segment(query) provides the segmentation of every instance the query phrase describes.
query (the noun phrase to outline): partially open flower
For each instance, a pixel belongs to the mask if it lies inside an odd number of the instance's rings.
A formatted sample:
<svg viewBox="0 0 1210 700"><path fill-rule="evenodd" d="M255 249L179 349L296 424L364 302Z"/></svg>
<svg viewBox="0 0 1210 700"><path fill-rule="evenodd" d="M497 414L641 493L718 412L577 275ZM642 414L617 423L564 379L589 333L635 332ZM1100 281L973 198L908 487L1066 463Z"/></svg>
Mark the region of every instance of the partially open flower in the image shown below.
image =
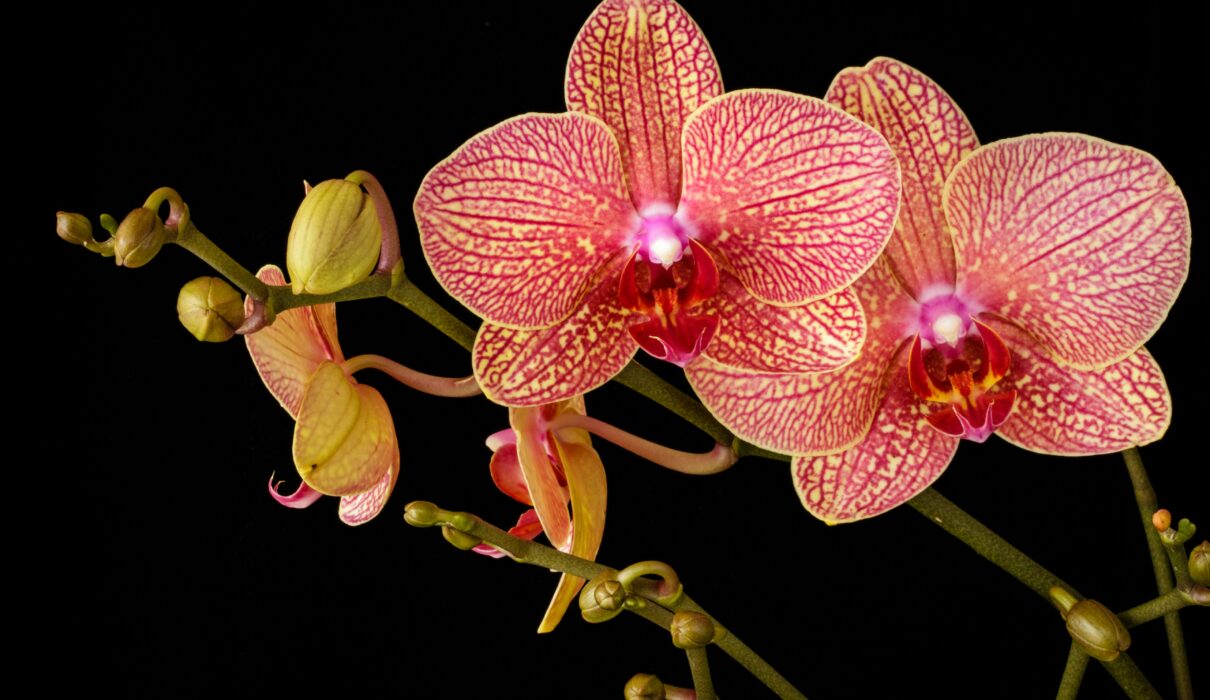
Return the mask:
<svg viewBox="0 0 1210 700"><path fill-rule="evenodd" d="M373 202L357 183L346 180L327 180L310 189L299 208L291 227L287 245L287 267L290 274L292 288L295 293L328 294L345 288L365 278L374 268L379 256L382 232Z"/></svg>
<svg viewBox="0 0 1210 700"><path fill-rule="evenodd" d="M194 279L182 287L177 299L177 311L180 322L194 337L203 342L222 342L231 338L244 319L244 307L242 298L239 293L222 279L207 276Z"/></svg>

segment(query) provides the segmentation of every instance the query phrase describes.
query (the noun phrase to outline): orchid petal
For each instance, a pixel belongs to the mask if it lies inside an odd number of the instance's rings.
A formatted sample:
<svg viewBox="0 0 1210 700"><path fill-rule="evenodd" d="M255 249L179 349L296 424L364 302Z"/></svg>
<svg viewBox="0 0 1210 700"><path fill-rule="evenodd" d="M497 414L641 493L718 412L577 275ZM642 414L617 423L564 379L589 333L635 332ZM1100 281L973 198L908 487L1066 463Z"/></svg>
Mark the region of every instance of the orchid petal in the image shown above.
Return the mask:
<svg viewBox="0 0 1210 700"><path fill-rule="evenodd" d="M427 173L413 204L425 256L444 289L490 323L516 328L542 328L568 317L580 302L594 273L623 246L625 238L638 226L637 216L627 198L617 143L607 127L597 119L581 114L529 114L510 119L474 137Z"/></svg>
<svg viewBox="0 0 1210 700"><path fill-rule="evenodd" d="M521 539L532 540L543 531L535 510L529 508L519 518L516 525L508 530L508 534ZM509 556L506 552L492 545L484 543L471 548L474 552L497 559Z"/></svg>
<svg viewBox="0 0 1210 700"><path fill-rule="evenodd" d="M980 148L953 172L944 192L944 207L954 233L959 289L992 311L1020 325L1049 349L1060 362L1084 369L1094 369L1126 358L1151 336L1165 317L1188 273L1191 224L1184 198L1162 165L1150 154L1078 134L1044 134L1002 141Z"/></svg>
<svg viewBox="0 0 1210 700"><path fill-rule="evenodd" d="M937 479L949 464L960 441L933 428L927 421L925 406L910 389L903 364L899 363L889 383L887 392L872 429L858 445L842 452L828 455L796 458L791 467L796 489L805 508L814 516L830 524L850 522L878 515L911 499Z"/></svg>
<svg viewBox="0 0 1210 700"><path fill-rule="evenodd" d="M533 504L547 537L555 548L565 551L570 547L572 539L571 517L567 505L568 496L564 488L559 482L544 443L545 427L541 408L517 408L509 411L510 422L517 436L516 448L521 469Z"/></svg>
<svg viewBox="0 0 1210 700"><path fill-rule="evenodd" d="M399 451L396 443L391 464L386 474L371 489L359 494L343 496L340 501L338 512L340 519L346 524L352 526L362 525L376 517L386 504L399 476Z"/></svg>
<svg viewBox="0 0 1210 700"><path fill-rule="evenodd" d="M292 494L284 495L278 491L281 481L274 483L274 475L271 475L268 486L271 497L283 506L295 509L305 509L321 498L323 494L313 489L303 481Z"/></svg>
<svg viewBox="0 0 1210 700"><path fill-rule="evenodd" d="M996 329L1012 348L1012 367L997 390L1015 389L1019 396L1015 412L997 432L1001 437L1023 448L1047 454L1072 455L1105 454L1156 441L1165 433L1171 418L1171 400L1162 372L1151 355L1143 347L1123 360L1096 371L1077 370L1057 362L1026 333L1007 324L996 324Z"/></svg>
<svg viewBox="0 0 1210 700"><path fill-rule="evenodd" d="M869 329L860 357L847 366L833 372L810 374L755 373L728 367L705 357L686 367L688 381L713 415L741 438L763 448L787 454L821 454L846 449L858 443L867 432L882 399L882 389L888 372L901 365L893 363L905 342L904 323L900 320L909 310L912 302L896 283L884 259L877 262L853 287L862 302Z"/></svg>
<svg viewBox="0 0 1210 700"><path fill-rule="evenodd" d="M833 370L852 362L861 350L866 328L865 318L857 295L849 289L801 306L779 307L761 302L747 292L735 277L725 272L721 274L719 293L702 305L702 313L715 315L720 319L719 328L704 354L716 362L737 369L758 372L819 372Z"/></svg>
<svg viewBox="0 0 1210 700"><path fill-rule="evenodd" d="M667 0L608 0L599 5L579 33L572 48L566 74L566 102L569 110L589 114L604 121L617 136L634 206L641 211L651 204L676 205L681 191L681 154L680 134L683 123L693 111L723 91L722 81L713 53L697 25L681 7Z"/></svg>
<svg viewBox="0 0 1210 700"><path fill-rule="evenodd" d="M924 289L934 284L953 285L955 271L953 247L941 207L942 191L946 179L960 161L979 145L969 121L950 97L932 80L913 68L890 58L876 58L861 68L849 68L836 75L827 93L826 100L875 128L886 138L899 160L902 178L902 198L894 234L888 243L885 251L896 274L909 292L919 299Z"/></svg>
<svg viewBox="0 0 1210 700"><path fill-rule="evenodd" d="M262 381L291 417L296 417L300 409L305 384L322 362L329 360L340 362L345 361L337 340L335 305L330 303L286 310L278 314L273 324L245 337L245 342ZM277 266L267 265L257 272L257 277L268 285L285 285L285 277ZM245 300L245 313L251 313L252 299L248 296Z"/></svg>
<svg viewBox="0 0 1210 700"><path fill-rule="evenodd" d="M293 450L296 467L307 485L325 494L341 496L358 494L375 487L391 467L393 457L398 451L394 427L386 403L376 390L353 381L337 363L325 362L316 371L306 386L294 434Z"/></svg>
<svg viewBox="0 0 1210 700"><path fill-rule="evenodd" d="M606 506L606 481L604 467L598 454L590 445L556 438L554 441L567 478L571 501L574 524L570 553L574 556L589 560L595 560L603 537ZM552 631L557 625L584 583L584 579L563 573L538 630L539 634Z"/></svg>
<svg viewBox="0 0 1210 700"><path fill-rule="evenodd" d="M694 236L722 255L725 264L757 299L780 305L796 305L826 296L855 281L878 257L892 231L899 202L898 164L885 139L869 126L821 100L773 90L745 90L722 95L692 114L683 131L684 184L679 216L696 229Z"/></svg>
<svg viewBox="0 0 1210 700"><path fill-rule="evenodd" d="M490 474L495 485L505 494L526 505L533 505L518 456L518 451L516 443L502 445L492 456L490 462Z"/></svg>
<svg viewBox="0 0 1210 700"><path fill-rule="evenodd" d="M637 344L627 331L627 323L636 315L617 304L617 274L623 259L616 263L607 267L581 306L567 319L548 329L529 331L514 330L488 323L481 325L473 350L473 367L476 379L488 399L511 406L534 406L555 402L585 393L606 383L626 366L637 349Z"/></svg>

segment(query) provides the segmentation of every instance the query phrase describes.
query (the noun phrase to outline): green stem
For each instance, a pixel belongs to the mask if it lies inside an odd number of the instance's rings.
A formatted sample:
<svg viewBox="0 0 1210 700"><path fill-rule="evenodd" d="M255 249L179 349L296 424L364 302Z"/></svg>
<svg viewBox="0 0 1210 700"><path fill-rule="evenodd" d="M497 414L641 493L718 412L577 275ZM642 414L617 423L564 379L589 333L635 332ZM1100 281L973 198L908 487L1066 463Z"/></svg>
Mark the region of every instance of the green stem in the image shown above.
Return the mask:
<svg viewBox="0 0 1210 700"><path fill-rule="evenodd" d="M432 299L406 278L402 278L390 291L387 296L414 313L468 351L473 349L476 332Z"/></svg>
<svg viewBox="0 0 1210 700"><path fill-rule="evenodd" d="M621 384L652 400L678 415L723 445L731 445L736 437L713 417L701 402L691 397L657 375L636 361L632 361L613 379Z"/></svg>
<svg viewBox="0 0 1210 700"><path fill-rule="evenodd" d="M268 287L252 273L237 262L215 244L190 223L186 222L179 228L174 242L201 259L234 283L246 293L260 299L266 299L268 295Z"/></svg>
<svg viewBox="0 0 1210 700"><path fill-rule="evenodd" d="M1127 654L1123 653L1118 658L1111 662L1104 662L1103 665L1118 684L1130 700L1162 700L1160 695Z"/></svg>
<svg viewBox="0 0 1210 700"><path fill-rule="evenodd" d="M375 274L346 288L327 294L294 294L289 285L268 287L268 296L271 307L276 314L289 309L325 303L351 301L386 296L392 287L392 280L390 274Z"/></svg>
<svg viewBox="0 0 1210 700"><path fill-rule="evenodd" d="M687 649L686 653L690 668L697 700L717 700L714 689L705 648L698 648L694 649Z"/></svg>
<svg viewBox="0 0 1210 700"><path fill-rule="evenodd" d="M1174 589L1172 574L1173 569L1181 570L1182 566L1174 567L1169 560L1169 555L1152 522L1152 517L1157 509L1157 499L1138 450L1132 447L1122 452L1133 487L1144 529L1157 586L1161 598ZM1193 700L1192 683L1179 612L1175 609L1164 614L1164 619L1177 693L1179 700Z"/></svg>
<svg viewBox="0 0 1210 700"><path fill-rule="evenodd" d="M1076 700L1090 657L1073 641L1070 648L1066 664L1055 700Z"/></svg>
<svg viewBox="0 0 1210 700"><path fill-rule="evenodd" d="M1126 627L1134 627L1158 618L1164 617L1190 604L1189 599L1178 590L1174 589L1154 599L1117 614L1119 618Z"/></svg>

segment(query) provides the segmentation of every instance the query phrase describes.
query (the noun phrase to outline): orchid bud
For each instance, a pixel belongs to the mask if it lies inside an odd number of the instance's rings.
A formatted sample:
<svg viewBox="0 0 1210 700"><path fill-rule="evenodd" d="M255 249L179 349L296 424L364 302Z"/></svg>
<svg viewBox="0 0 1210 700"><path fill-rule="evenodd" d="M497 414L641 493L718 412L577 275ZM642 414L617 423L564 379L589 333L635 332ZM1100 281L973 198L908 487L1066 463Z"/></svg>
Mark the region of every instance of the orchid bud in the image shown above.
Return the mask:
<svg viewBox="0 0 1210 700"><path fill-rule="evenodd" d="M581 589L578 600L582 615L585 620L591 623L603 622L611 619L617 615L624 609L627 597L627 593L620 581L616 580L617 571L606 570L592 579Z"/></svg>
<svg viewBox="0 0 1210 700"><path fill-rule="evenodd" d="M470 534L449 526L442 526L442 534L445 539L459 549L466 551L473 549L483 543L481 539Z"/></svg>
<svg viewBox="0 0 1210 700"><path fill-rule="evenodd" d="M708 616L697 612L683 610L675 612L670 628L673 645L682 649L692 649L704 647L716 641L722 636L721 631Z"/></svg>
<svg viewBox="0 0 1210 700"><path fill-rule="evenodd" d="M627 683L624 690L624 697L628 700L666 700L666 689L661 680L656 675L640 673L633 676Z"/></svg>
<svg viewBox="0 0 1210 700"><path fill-rule="evenodd" d="M1190 576L1195 582L1203 586L1210 587L1210 541L1204 541L1193 549L1189 557L1188 567Z"/></svg>
<svg viewBox="0 0 1210 700"><path fill-rule="evenodd" d="M1162 533L1170 529L1172 520L1170 512L1165 509L1159 509L1152 515L1152 523L1157 532Z"/></svg>
<svg viewBox="0 0 1210 700"><path fill-rule="evenodd" d="M56 215L56 232L64 241L77 245L83 245L94 241L92 225L88 218L80 214L60 211Z"/></svg>
<svg viewBox="0 0 1210 700"><path fill-rule="evenodd" d="M409 503L405 506L404 517L405 521L412 526L421 527L430 527L437 523L440 517L441 511L435 504L425 501L414 501Z"/></svg>
<svg viewBox="0 0 1210 700"><path fill-rule="evenodd" d="M243 300L238 292L223 280L215 277L199 277L189 282L181 288L177 302L177 311L180 322L194 337L203 342L222 342L230 339L244 320Z"/></svg>
<svg viewBox="0 0 1210 700"><path fill-rule="evenodd" d="M294 293L328 294L345 288L369 276L378 260L382 235L373 200L356 184L346 180L328 180L310 189L299 208L290 229L287 246L287 264Z"/></svg>
<svg viewBox="0 0 1210 700"><path fill-rule="evenodd" d="M1118 617L1102 604L1094 600L1086 599L1077 602L1066 612L1066 626L1069 633L1085 652L1094 658L1103 661L1112 661L1129 648L1131 641L1129 633Z"/></svg>
<svg viewBox="0 0 1210 700"><path fill-rule="evenodd" d="M115 234L115 262L120 266L131 268L141 267L151 261L160 250L167 237L167 232L163 222L155 211L142 207L130 212L120 224Z"/></svg>

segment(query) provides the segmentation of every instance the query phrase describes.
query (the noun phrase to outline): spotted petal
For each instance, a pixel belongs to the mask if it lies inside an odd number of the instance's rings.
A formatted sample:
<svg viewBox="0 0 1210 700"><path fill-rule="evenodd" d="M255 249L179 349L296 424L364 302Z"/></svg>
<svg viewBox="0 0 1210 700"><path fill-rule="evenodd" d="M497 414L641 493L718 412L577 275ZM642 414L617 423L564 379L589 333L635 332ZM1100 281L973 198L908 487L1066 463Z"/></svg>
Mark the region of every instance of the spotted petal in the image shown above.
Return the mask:
<svg viewBox="0 0 1210 700"><path fill-rule="evenodd" d="M343 362L344 358L337 340L335 305L330 303L286 310L278 314L273 324L245 337L245 342L262 381L291 417L297 417L306 383L323 361ZM268 265L258 270L257 277L268 285L280 286L286 283L283 273L276 266ZM245 299L245 313L251 313L251 297Z"/></svg>
<svg viewBox="0 0 1210 700"><path fill-rule="evenodd" d="M583 303L570 317L548 329L536 330L515 330L487 323L481 325L473 351L473 367L476 378L488 399L511 406L535 406L559 401L587 392L604 384L625 367L637 349L637 345L625 327L634 313L621 308L617 303L618 274L623 260L619 258L618 263L607 267Z"/></svg>
<svg viewBox="0 0 1210 700"><path fill-rule="evenodd" d="M901 353L906 334L902 319L911 301L894 280L885 260L879 260L854 286L868 322L868 335L860 356L853 363L833 372L810 374L755 373L728 367L705 356L686 367L687 379L707 407L723 424L746 441L774 451L789 454L822 454L852 447L864 437L881 402L883 386L897 353Z"/></svg>
<svg viewBox="0 0 1210 700"><path fill-rule="evenodd" d="M902 198L894 234L886 246L886 253L897 276L917 299L932 284L953 285L955 272L953 247L941 207L942 191L946 179L960 161L979 145L968 119L948 95L932 80L913 68L890 58L876 58L862 68L848 68L837 75L827 93L827 100L875 128L886 138L899 160L902 178Z"/></svg>
<svg viewBox="0 0 1210 700"><path fill-rule="evenodd" d="M574 42L567 67L566 100L569 110L589 114L603 120L617 136L634 206L641 211L651 204L676 205L681 191L681 129L685 119L697 108L722 92L722 83L714 55L696 24L682 8L669 0L606 0L593 12Z"/></svg>
<svg viewBox="0 0 1210 700"><path fill-rule="evenodd" d="M387 405L378 392L370 387L358 384L336 363L326 362L320 366L307 384L295 428L293 448L295 464L304 481L315 490L328 495L342 496L359 494L378 486L397 459L398 450L394 427Z"/></svg>
<svg viewBox="0 0 1210 700"><path fill-rule="evenodd" d="M779 307L761 302L748 293L734 276L725 272L720 275L719 292L702 306L701 313L719 317L718 330L704 354L719 364L746 371L795 373L829 371L846 365L857 357L865 337L865 319L858 296L850 289L801 306Z"/></svg>
<svg viewBox="0 0 1210 700"><path fill-rule="evenodd" d="M686 123L683 136L684 182L681 210L686 221L696 227L695 236L718 252L746 289L760 300L783 305L796 305L826 296L852 283L872 264L882 250L892 230L899 201L899 167L885 140L871 127L820 100L773 90L745 90L722 95L694 113Z"/></svg>
<svg viewBox="0 0 1210 700"><path fill-rule="evenodd" d="M830 524L850 522L878 515L911 499L937 479L949 464L960 440L945 435L928 424L925 406L910 389L903 361L897 363L872 429L858 445L842 452L825 456L797 457L791 466L794 483L804 507L814 516Z"/></svg>
<svg viewBox="0 0 1210 700"><path fill-rule="evenodd" d="M391 463L386 474L370 489L359 494L343 496L340 501L338 512L340 519L346 524L352 526L360 525L370 521L378 515L386 504L398 478L400 464L398 446L396 442Z"/></svg>
<svg viewBox="0 0 1210 700"><path fill-rule="evenodd" d="M1012 364L1008 375L996 390L1016 389L1018 393L1017 409L997 433L1007 440L1023 448L1048 454L1071 455L1105 454L1158 440L1167 429L1171 416L1171 400L1163 375L1153 357L1143 347L1123 360L1096 371L1077 370L1058 363L1027 334L1007 324L997 323L996 330L1011 348Z"/></svg>
<svg viewBox="0 0 1210 700"><path fill-rule="evenodd" d="M544 328L569 316L579 304L595 272L623 246L626 237L638 227L638 218L627 199L617 143L607 126L595 118L578 114L545 115L531 114L511 119L472 138L427 174L416 197L414 209L426 258L444 289L490 323L516 328Z"/></svg>
<svg viewBox="0 0 1210 700"><path fill-rule="evenodd" d="M1187 275L1190 251L1190 221L1183 195L1158 161L1147 153L1077 134L1044 134L1007 140L984 146L957 167L946 186L943 205L954 231L959 291L1027 330L1061 361L1080 368L1093 369L1124 359L1141 346L1164 319Z"/></svg>

